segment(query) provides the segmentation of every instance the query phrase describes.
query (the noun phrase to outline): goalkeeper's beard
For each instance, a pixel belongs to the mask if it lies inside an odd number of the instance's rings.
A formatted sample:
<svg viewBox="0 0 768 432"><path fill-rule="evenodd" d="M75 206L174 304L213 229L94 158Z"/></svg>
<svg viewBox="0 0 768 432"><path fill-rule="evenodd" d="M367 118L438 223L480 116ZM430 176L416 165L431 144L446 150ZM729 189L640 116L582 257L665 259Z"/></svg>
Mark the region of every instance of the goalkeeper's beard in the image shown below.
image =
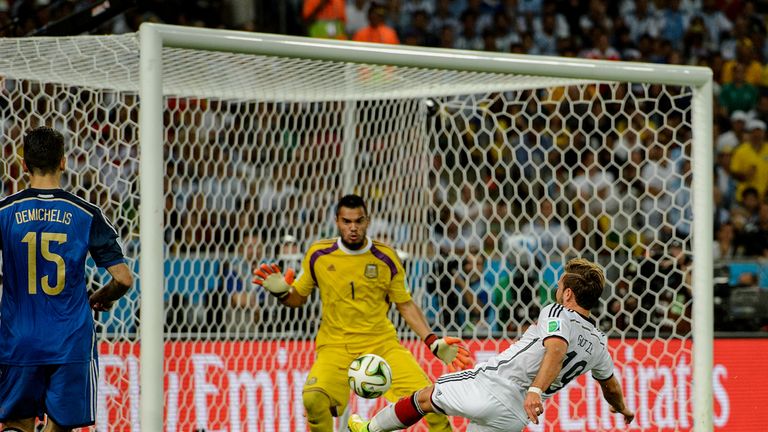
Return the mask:
<svg viewBox="0 0 768 432"><path fill-rule="evenodd" d="M359 242L352 243L348 242L341 235L341 241L344 246L348 249L353 250L359 250L365 245L366 239L364 235Z"/></svg>

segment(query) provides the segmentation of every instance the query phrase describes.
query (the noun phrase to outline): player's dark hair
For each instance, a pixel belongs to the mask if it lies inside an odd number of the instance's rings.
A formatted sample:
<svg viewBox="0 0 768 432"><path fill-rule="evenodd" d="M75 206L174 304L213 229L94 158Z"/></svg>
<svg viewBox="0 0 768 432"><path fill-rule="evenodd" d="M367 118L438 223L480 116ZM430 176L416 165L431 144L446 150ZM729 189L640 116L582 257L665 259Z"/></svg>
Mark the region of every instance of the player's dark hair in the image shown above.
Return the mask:
<svg viewBox="0 0 768 432"><path fill-rule="evenodd" d="M565 288L570 288L575 295L577 304L585 309L589 310L597 306L599 299L602 294L605 282L605 277L602 269L596 264L584 259L577 258L569 261L565 267L565 274L563 277L563 283Z"/></svg>
<svg viewBox="0 0 768 432"><path fill-rule="evenodd" d="M64 155L64 137L60 132L48 127L38 127L26 133L23 142L24 162L31 173L43 175L56 172Z"/></svg>
<svg viewBox="0 0 768 432"><path fill-rule="evenodd" d="M358 208L362 208L365 214L367 215L367 208L365 202L362 197L352 194L342 196L336 205L335 214L338 217L341 207L353 209Z"/></svg>

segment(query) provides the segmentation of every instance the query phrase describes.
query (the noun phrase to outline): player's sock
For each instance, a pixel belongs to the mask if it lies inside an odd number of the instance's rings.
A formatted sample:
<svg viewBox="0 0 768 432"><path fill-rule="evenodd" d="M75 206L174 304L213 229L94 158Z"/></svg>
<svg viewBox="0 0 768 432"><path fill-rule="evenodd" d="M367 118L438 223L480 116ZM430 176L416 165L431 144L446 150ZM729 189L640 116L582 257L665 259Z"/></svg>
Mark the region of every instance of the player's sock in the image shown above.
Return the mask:
<svg viewBox="0 0 768 432"><path fill-rule="evenodd" d="M422 419L425 414L418 405L417 397L418 391L410 396L403 398L394 404L391 404L376 414L371 420L368 426L370 432L380 432L400 430L408 427L416 423Z"/></svg>

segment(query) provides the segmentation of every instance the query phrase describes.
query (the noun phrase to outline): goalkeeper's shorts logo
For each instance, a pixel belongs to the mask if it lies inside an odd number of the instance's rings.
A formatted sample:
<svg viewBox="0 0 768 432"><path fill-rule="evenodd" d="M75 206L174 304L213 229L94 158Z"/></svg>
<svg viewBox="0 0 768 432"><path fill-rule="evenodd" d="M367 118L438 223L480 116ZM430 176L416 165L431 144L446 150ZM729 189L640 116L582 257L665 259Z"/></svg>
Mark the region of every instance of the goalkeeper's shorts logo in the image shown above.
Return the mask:
<svg viewBox="0 0 768 432"><path fill-rule="evenodd" d="M367 264L365 270L364 274L366 278L373 279L377 278L378 276L378 268L376 264Z"/></svg>

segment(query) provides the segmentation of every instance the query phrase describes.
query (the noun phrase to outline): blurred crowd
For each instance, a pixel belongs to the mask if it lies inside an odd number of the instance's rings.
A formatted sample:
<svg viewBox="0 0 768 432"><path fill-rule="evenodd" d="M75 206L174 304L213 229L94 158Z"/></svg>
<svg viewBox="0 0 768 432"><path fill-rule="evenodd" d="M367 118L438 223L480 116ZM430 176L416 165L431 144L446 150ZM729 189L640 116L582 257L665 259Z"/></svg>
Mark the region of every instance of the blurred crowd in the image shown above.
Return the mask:
<svg viewBox="0 0 768 432"><path fill-rule="evenodd" d="M570 256L587 253L605 265L611 282L598 313L603 329L624 332L689 334L691 306L691 159L690 89L658 86L588 85L554 89L475 96L476 112L468 113L459 100L435 100L429 130L432 155L430 211L425 221L432 243L424 261L402 254L416 284L424 279L430 320L447 331L481 334L515 334L531 323L539 306L551 300L559 265ZM768 259L768 51L765 1L715 0L388 0L198 1L190 4L179 1L143 2L98 29L107 33L133 32L145 21L433 47L707 66L714 72L714 257L719 262ZM170 122L185 126L166 130L166 241L172 255L208 254L236 257L220 261L211 294L200 300L206 318L169 316L169 326L180 332L225 321L254 332L286 332L290 323L315 313L311 304L301 311L281 312L262 294L251 290L246 277L254 261L290 255L292 260L314 239L334 234L331 208L342 182L340 160L344 108L338 104L229 103L219 101L171 100L166 114ZM58 106L23 99L12 83L5 82L5 137L19 136L21 125L8 126L9 112L70 113L56 121L86 144L70 156L76 173L71 183L113 213L129 245L136 242L136 203L123 197L135 196L137 104L130 95L114 95L112 100L98 100L85 90L41 88ZM403 136L372 130L361 149L373 156L358 161L363 195L372 202L372 233L412 253L415 227L397 223L399 200L385 198L376 179L391 174L382 169L383 149ZM767 315L747 304L764 302L765 283L759 271L733 275L728 265L721 265L716 300L718 330L765 330ZM0 27L4 35L25 35L92 2L0 0ZM182 292L170 299L174 310L193 310L193 302ZM5 193L16 189L5 177ZM5 157L18 150L4 145ZM604 104L591 103L599 93Z"/></svg>

